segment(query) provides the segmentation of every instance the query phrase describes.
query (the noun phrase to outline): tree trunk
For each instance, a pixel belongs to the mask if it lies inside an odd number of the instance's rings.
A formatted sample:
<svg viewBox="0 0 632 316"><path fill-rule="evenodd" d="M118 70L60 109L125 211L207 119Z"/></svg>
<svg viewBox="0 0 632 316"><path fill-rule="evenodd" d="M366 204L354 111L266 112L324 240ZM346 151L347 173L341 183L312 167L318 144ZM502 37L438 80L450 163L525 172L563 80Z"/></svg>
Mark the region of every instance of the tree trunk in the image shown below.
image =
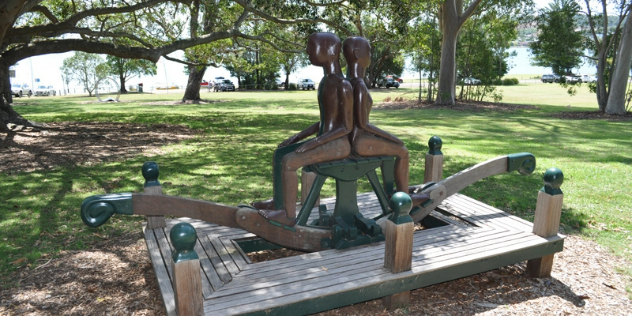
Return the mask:
<svg viewBox="0 0 632 316"><path fill-rule="evenodd" d="M125 84L126 86L126 79L124 75L122 74L120 74L120 93L122 94L126 94L129 92L126 89Z"/></svg>
<svg viewBox="0 0 632 316"><path fill-rule="evenodd" d="M288 71L286 74L286 77L284 85L284 89L287 90L289 89L289 77L290 75Z"/></svg>
<svg viewBox="0 0 632 316"><path fill-rule="evenodd" d="M455 80L456 64L455 60L456 56L456 43L459 29L457 25L457 21L451 21L447 19L444 19L444 23L441 51L441 55L436 103L444 105L451 105L455 103Z"/></svg>
<svg viewBox="0 0 632 316"><path fill-rule="evenodd" d="M621 115L625 115L626 111L625 106L625 99L626 91L632 59L632 24L630 21L630 17L628 17L622 35L618 51L616 64L612 78L610 81L610 89L605 110L606 114Z"/></svg>
<svg viewBox="0 0 632 316"><path fill-rule="evenodd" d="M185 93L183 97L183 101L189 100L198 101L200 100L200 90L201 82L206 71L206 67L187 66L189 67L189 76Z"/></svg>
<svg viewBox="0 0 632 316"><path fill-rule="evenodd" d="M11 92L9 72L9 66L0 62L0 132L4 132L9 131L7 124L11 123L16 125L33 126L29 121L25 119L16 112L14 110L11 105L13 98Z"/></svg>

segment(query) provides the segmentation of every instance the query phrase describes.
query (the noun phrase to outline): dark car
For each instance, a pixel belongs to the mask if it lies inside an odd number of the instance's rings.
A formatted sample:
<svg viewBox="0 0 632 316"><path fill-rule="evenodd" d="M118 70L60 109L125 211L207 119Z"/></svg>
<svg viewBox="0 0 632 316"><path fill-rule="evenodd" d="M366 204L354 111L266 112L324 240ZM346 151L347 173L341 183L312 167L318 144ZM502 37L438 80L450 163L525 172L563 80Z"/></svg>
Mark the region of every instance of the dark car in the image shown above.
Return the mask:
<svg viewBox="0 0 632 316"><path fill-rule="evenodd" d="M400 84L398 81L392 78L386 78L384 79L379 81L378 83L378 87L386 87L387 89L391 87L399 88Z"/></svg>
<svg viewBox="0 0 632 316"><path fill-rule="evenodd" d="M214 90L215 92L220 91L224 92L225 91L235 91L235 87L233 83L230 80L226 79L220 79L222 80L218 80L214 85Z"/></svg>
<svg viewBox="0 0 632 316"><path fill-rule="evenodd" d="M557 83L560 81L560 77L558 75L552 74L546 74L541 77L541 81L544 83Z"/></svg>

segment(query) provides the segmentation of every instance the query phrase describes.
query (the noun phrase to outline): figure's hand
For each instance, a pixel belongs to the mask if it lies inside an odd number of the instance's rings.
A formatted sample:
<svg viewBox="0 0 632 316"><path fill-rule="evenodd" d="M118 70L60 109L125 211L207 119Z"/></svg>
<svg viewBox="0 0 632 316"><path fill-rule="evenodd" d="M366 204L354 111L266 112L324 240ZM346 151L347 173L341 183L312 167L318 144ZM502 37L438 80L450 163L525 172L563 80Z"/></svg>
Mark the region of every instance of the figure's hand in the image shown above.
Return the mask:
<svg viewBox="0 0 632 316"><path fill-rule="evenodd" d="M295 135L285 140L277 146L279 147L279 148L287 146L292 144L296 142L297 136L298 135Z"/></svg>
<svg viewBox="0 0 632 316"><path fill-rule="evenodd" d="M318 146L319 145L318 138L315 138L305 143L296 149L298 150L294 151L297 153L303 153L312 149Z"/></svg>

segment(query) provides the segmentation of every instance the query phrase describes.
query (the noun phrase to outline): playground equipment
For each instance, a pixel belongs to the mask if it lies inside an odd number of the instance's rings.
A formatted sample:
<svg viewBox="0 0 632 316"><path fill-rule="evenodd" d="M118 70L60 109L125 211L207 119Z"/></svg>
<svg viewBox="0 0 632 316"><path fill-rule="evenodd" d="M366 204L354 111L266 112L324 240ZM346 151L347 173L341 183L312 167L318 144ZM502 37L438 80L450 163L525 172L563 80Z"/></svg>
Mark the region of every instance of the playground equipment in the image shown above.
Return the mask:
<svg viewBox="0 0 632 316"><path fill-rule="evenodd" d="M144 192L98 195L86 198L81 205L81 218L90 228L102 225L114 214L147 215L147 224L143 227L148 248L168 315L292 315L307 314L378 298L389 308L407 305L410 290L478 273L527 260L529 274L539 277L550 276L554 253L562 250L564 236L557 235L563 196L560 188L564 176L559 169L551 168L544 173L545 185L539 193L533 224L458 193L472 183L497 174L514 171L530 175L535 169L535 157L529 153L512 154L491 159L442 179L443 159L442 140L434 135L428 142L423 183L407 188L401 186L408 181L407 166L401 168L402 155L351 155L335 160L300 154L304 148L321 146L320 137L330 132L319 129L316 139L300 142L327 122L327 115L346 101L331 98L352 86L333 73L325 76L319 89L321 122L290 138L275 152L273 162L274 210L287 209L285 171L290 170L289 179L296 175L292 162L312 161L302 165L301 205L295 218L267 217L270 212L247 205L231 206L207 201L164 195L160 186L158 165L154 162L144 163L142 172L145 179ZM256 263L250 262L246 253L283 247L311 252L304 255ZM353 115L354 132L350 147L345 138L319 153L325 158L334 150L356 149L354 141L365 141L358 126L371 130L367 116ZM316 35L309 38L308 54L333 51L326 49L314 49L314 45L336 45L333 35ZM336 197L320 199L320 191L327 177L336 180ZM388 142L372 140L370 134L368 142L397 150L406 150L395 136ZM374 192L357 193L357 181L367 178ZM354 53L346 63L364 63L366 51ZM332 56L319 56L310 60L332 62L326 69L337 69ZM370 99L361 82L352 80L354 89ZM346 121L336 116L328 126L344 125ZM344 44L352 48L362 41L355 38ZM422 223L425 229L414 231L414 223ZM372 129L387 139L390 134ZM324 96L326 88L338 91ZM378 177L376 169L381 168L382 182ZM348 78L362 77L361 71ZM165 220L165 214L179 218ZM357 99L350 106L359 106Z"/></svg>

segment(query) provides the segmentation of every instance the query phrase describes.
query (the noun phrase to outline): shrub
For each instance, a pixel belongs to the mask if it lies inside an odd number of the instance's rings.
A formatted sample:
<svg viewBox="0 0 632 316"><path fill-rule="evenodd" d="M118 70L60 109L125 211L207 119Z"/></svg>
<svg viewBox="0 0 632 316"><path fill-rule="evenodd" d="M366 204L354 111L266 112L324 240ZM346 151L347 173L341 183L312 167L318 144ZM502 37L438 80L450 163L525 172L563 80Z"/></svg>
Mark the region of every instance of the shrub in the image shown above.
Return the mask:
<svg viewBox="0 0 632 316"><path fill-rule="evenodd" d="M289 86L289 90L297 90L297 85L294 83L290 83Z"/></svg>
<svg viewBox="0 0 632 316"><path fill-rule="evenodd" d="M504 80L503 78L502 84L505 85L509 86L510 85L517 85L519 84L519 80L516 78L505 78Z"/></svg>
<svg viewBox="0 0 632 316"><path fill-rule="evenodd" d="M495 85L502 85L503 83L503 81L502 80L497 78L498 79L493 79L492 84Z"/></svg>

